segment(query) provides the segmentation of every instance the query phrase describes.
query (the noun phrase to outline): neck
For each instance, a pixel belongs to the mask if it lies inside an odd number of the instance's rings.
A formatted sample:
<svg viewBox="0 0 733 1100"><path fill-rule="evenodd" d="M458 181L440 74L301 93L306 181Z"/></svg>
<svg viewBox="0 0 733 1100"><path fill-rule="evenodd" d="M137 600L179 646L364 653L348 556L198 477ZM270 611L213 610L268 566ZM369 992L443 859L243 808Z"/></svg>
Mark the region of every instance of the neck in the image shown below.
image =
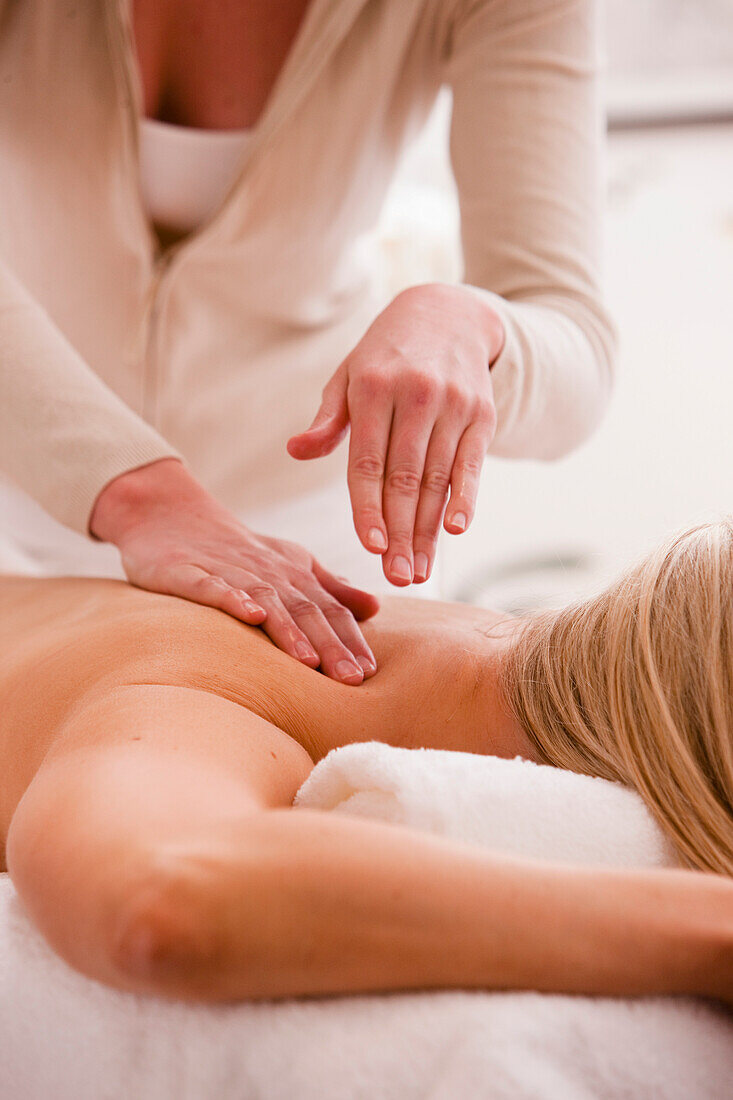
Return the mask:
<svg viewBox="0 0 733 1100"><path fill-rule="evenodd" d="M379 672L357 688L338 689L341 710L337 721L334 716L334 687L311 674L314 699L324 698L324 720L308 722L308 751L318 760L332 749L354 741L378 740L398 747L449 750L510 758L519 755L527 759L537 759L531 742L508 708L502 692L502 674L520 622L503 614L467 606L400 597L385 601L379 614L364 624L365 635L378 660ZM302 706L297 712L302 725Z"/></svg>
<svg viewBox="0 0 733 1100"><path fill-rule="evenodd" d="M525 759L540 762L536 748L524 728L511 711L503 690L504 675L507 659L511 653L520 623L520 619L507 617L498 621L484 634L482 646L476 657L475 686L467 703L468 716L467 729L475 746L467 751L507 758L521 756Z"/></svg>

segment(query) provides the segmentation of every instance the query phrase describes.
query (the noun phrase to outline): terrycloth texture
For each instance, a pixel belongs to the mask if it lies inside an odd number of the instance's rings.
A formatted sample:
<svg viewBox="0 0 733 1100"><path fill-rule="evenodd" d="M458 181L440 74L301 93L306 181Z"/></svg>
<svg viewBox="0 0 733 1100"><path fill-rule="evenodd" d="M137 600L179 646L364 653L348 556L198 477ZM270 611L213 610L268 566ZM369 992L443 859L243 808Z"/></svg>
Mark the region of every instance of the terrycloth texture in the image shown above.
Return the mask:
<svg viewBox="0 0 733 1100"><path fill-rule="evenodd" d="M411 826L456 839L493 848L509 854L573 864L591 864L626 867L676 865L675 855L638 795L619 784L538 765L518 758L510 760L464 753L423 749L413 750L395 748L377 741L344 746L333 751L315 768L296 796L296 805L342 812Z"/></svg>
<svg viewBox="0 0 733 1100"><path fill-rule="evenodd" d="M624 1001L525 994L433 993L222 1006L193 1006L122 994L79 976L52 953L26 917L8 877L0 876L0 1096L21 1100L245 1100L477 1100L728 1100L733 1076L733 1026L730 1015L710 1003L685 999ZM525 763L426 750L407 751L372 743L336 749L317 766L297 796L298 804L363 813L366 807L382 816L509 850L567 860L626 864L634 861L634 835L638 833L637 862L662 863L670 857L635 796L610 784Z"/></svg>

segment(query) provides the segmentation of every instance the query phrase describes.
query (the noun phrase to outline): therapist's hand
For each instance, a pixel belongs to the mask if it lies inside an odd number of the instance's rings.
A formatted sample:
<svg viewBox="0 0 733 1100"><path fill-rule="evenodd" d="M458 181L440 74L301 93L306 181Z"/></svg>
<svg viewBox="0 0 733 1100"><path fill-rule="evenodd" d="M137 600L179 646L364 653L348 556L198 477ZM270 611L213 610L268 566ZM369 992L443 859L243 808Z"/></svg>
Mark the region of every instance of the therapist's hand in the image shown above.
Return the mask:
<svg viewBox="0 0 733 1100"><path fill-rule="evenodd" d="M260 626L279 648L312 668L320 666L325 675L354 686L376 671L376 661L356 622L374 616L380 605L375 597L325 570L307 550L292 542L254 534L206 492L179 460L165 458L117 477L99 494L90 519L90 532L97 538L117 545L127 577L134 585L155 592L173 595L222 610L245 623Z"/></svg>
<svg viewBox="0 0 733 1100"><path fill-rule="evenodd" d="M385 577L397 586L425 581L432 571L441 519L447 532L457 534L467 530L474 513L481 469L497 423L489 368L502 349L505 334L498 314L471 289L460 285L428 284L403 290L377 318L325 386L321 405L310 429L288 440L288 452L297 459L312 459L331 453L351 428L348 468L348 481L356 531L365 549L382 554Z"/></svg>

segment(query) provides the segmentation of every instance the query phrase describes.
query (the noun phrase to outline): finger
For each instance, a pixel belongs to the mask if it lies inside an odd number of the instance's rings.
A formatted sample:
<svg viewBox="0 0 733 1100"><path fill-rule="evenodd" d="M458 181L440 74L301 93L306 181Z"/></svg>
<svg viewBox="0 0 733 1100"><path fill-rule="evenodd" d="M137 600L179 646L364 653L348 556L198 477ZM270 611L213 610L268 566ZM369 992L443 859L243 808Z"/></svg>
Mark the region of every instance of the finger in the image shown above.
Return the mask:
<svg viewBox="0 0 733 1100"><path fill-rule="evenodd" d="M341 602L321 586L311 572L301 574L294 579L294 586L314 604L318 607L334 632L363 671L365 678L374 674L377 667L376 660L372 651L365 639L351 611Z"/></svg>
<svg viewBox="0 0 733 1100"><path fill-rule="evenodd" d="M289 655L312 668L316 668L321 662L321 656L284 604L277 586L266 581L252 576L248 589L251 594L266 611L267 617L261 625L263 630L275 645ZM289 585L283 584L283 590L289 589Z"/></svg>
<svg viewBox="0 0 733 1100"><path fill-rule="evenodd" d="M166 572L164 579L165 587L158 590L187 599L200 604L221 610L249 625L261 625L266 617L266 610L244 590L229 583L222 578L198 566L191 564L180 564L171 567Z"/></svg>
<svg viewBox="0 0 733 1100"><path fill-rule="evenodd" d="M485 425L479 422L474 422L464 432L459 443L451 476L451 484L450 499L446 508L444 527L449 533L458 534L467 530L474 516L480 478L490 438L490 433Z"/></svg>
<svg viewBox="0 0 733 1100"><path fill-rule="evenodd" d="M321 457L333 451L346 435L349 425L349 416L347 400L348 371L345 362L335 373L327 384L323 391L321 404L311 425L306 431L295 435L288 440L287 449L291 457L302 460Z"/></svg>
<svg viewBox="0 0 733 1100"><path fill-rule="evenodd" d="M351 612L330 597L318 596L312 598L297 587L284 588L281 594L284 607L310 641L320 658L321 669L328 676L345 684L356 686L364 680L365 670L334 628L319 604L331 601L327 608L329 616L338 621L341 629L346 631L345 622L347 616L355 626ZM376 670L376 662L363 638L358 646L359 653L369 666L370 673ZM303 583L308 584L304 576Z"/></svg>
<svg viewBox="0 0 733 1100"><path fill-rule="evenodd" d="M432 394L423 394L423 400L412 385L407 392L401 394L395 409L390 438L383 489L383 509L389 540L389 549L383 560L384 574L393 584L404 585L412 582L414 574L413 551L413 533L427 449L434 423L434 406Z"/></svg>
<svg viewBox="0 0 733 1100"><path fill-rule="evenodd" d="M382 494L384 470L393 412L393 396L388 384L375 376L354 384L354 389L350 396L351 433L347 476L356 533L365 548L374 553L384 553L388 546L388 537L382 509Z"/></svg>
<svg viewBox="0 0 733 1100"><path fill-rule="evenodd" d="M331 595L350 610L356 621L363 621L369 619L379 610L380 604L376 596L350 584L346 578L336 576L320 565L318 561L314 559L313 564L313 572L320 585Z"/></svg>
<svg viewBox="0 0 733 1100"><path fill-rule="evenodd" d="M435 558L438 535L449 491L451 474L461 433L456 421L442 416L435 424L428 447L415 523L413 538L414 568L414 579L417 584L430 578Z"/></svg>

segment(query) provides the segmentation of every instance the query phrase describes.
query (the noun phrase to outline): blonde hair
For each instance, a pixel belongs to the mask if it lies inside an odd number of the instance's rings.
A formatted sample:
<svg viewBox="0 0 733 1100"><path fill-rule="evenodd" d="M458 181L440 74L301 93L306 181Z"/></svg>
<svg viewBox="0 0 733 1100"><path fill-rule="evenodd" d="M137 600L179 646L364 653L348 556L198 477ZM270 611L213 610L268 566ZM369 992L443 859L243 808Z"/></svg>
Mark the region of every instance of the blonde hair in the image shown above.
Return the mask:
<svg viewBox="0 0 733 1100"><path fill-rule="evenodd" d="M535 613L528 618L508 656L503 675L503 689L509 706L547 764L620 782L635 788L674 845L684 866L733 876L733 520L727 519L700 525L677 535L600 595L558 611Z"/></svg>

